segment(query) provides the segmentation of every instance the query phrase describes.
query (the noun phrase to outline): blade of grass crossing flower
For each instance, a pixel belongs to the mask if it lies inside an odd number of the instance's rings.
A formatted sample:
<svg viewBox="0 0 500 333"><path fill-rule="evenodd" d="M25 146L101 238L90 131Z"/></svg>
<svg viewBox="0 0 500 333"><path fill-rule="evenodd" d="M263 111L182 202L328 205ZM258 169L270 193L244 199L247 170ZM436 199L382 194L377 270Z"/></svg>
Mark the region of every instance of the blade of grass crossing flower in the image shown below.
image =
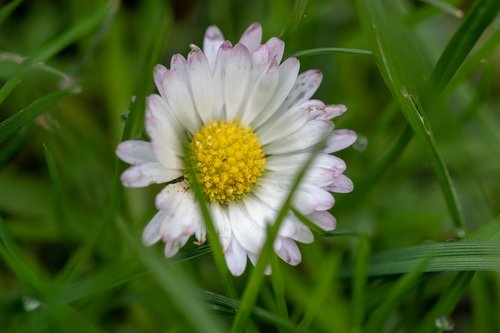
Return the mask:
<svg viewBox="0 0 500 333"><path fill-rule="evenodd" d="M436 326L440 326L438 321L442 320L446 321L468 287L473 276L474 276L474 272L460 272L446 290L440 296L437 302L426 314L415 331L417 333L422 333L432 331Z"/></svg>
<svg viewBox="0 0 500 333"><path fill-rule="evenodd" d="M95 11L93 15L87 17L76 25L67 30L59 36L45 44L36 50L18 66L16 70L3 86L0 89L0 104L2 103L18 83L24 73L32 66L53 56L69 45L70 45L88 33L98 25L107 15L110 10L110 5L114 2L107 2L104 6Z"/></svg>
<svg viewBox="0 0 500 333"><path fill-rule="evenodd" d="M438 95L451 80L455 75L463 63L465 59L490 23L494 20L500 8L500 2L497 0L485 0L483 1L476 1L473 7L466 17L465 20L450 40L440 57L430 77L430 82L428 94L424 98L424 102L427 98Z"/></svg>
<svg viewBox="0 0 500 333"><path fill-rule="evenodd" d="M36 100L31 104L0 123L0 142L2 142L14 133L31 122L37 117L46 112L59 101L66 97L80 92L80 88L74 88L72 89L56 91L48 94Z"/></svg>
<svg viewBox="0 0 500 333"><path fill-rule="evenodd" d="M393 311L405 294L413 288L427 264L430 257L420 260L418 264L413 269L398 280L394 285L382 304L372 313L362 332L372 333L376 333L384 331L383 328L384 324L388 319Z"/></svg>
<svg viewBox="0 0 500 333"><path fill-rule="evenodd" d="M388 21L387 17L391 17L395 10L388 10L379 1L357 0L356 2L359 14L363 27L373 46L372 48L380 71L393 96L397 101L404 115L421 145L423 150L431 165L442 190L448 209L456 228L465 229L465 224L452 181L445 163L437 149L432 132L418 97L423 89L423 82L422 73L418 73L419 65L409 71L410 66L404 62L415 57L410 54L413 47L405 38L409 39L408 34L394 35L394 31L405 32L405 27L400 24L397 29L392 25L395 21ZM400 43L404 43L397 48L391 46ZM387 2L383 3L387 6L392 6Z"/></svg>
<svg viewBox="0 0 500 333"><path fill-rule="evenodd" d="M24 0L14 0L5 5L1 7L0 12L0 26L10 15L23 1Z"/></svg>
<svg viewBox="0 0 500 333"><path fill-rule="evenodd" d="M191 180L190 185L194 192L207 230L207 234L212 250L215 262L224 284L226 291L230 297L235 298L237 297L236 290L231 276L226 264L225 258L214 223L209 212L208 205L205 195L199 182L197 174L192 162L189 144L185 144L184 151L185 161L184 161L187 174Z"/></svg>
<svg viewBox="0 0 500 333"><path fill-rule="evenodd" d="M326 262L322 268L322 271L320 275L320 281L316 284L316 289L312 291L311 296L307 299L305 311L304 315L297 328L296 332L308 332L311 325L327 298L333 285L334 276L338 272L338 268L340 264L340 258L338 254L334 255L329 255L325 259Z"/></svg>
<svg viewBox="0 0 500 333"><path fill-rule="evenodd" d="M291 57L303 57L319 55L324 54L328 54L343 53L361 55L372 55L372 52L369 50L361 49L345 48L328 47L324 48L319 48L309 49L301 51L296 52L291 55Z"/></svg>
<svg viewBox="0 0 500 333"><path fill-rule="evenodd" d="M256 265L251 275L246 287L242 298L241 307L237 313L232 326L231 332L235 333L243 331L245 327L257 298L260 287L264 279L264 272L271 259L274 241L278 233L281 224L289 212L293 197L297 189L307 170L313 161L317 153L318 152L312 152L295 177L291 188L278 213L277 217L272 226L268 226L267 233L267 238L263 246Z"/></svg>
<svg viewBox="0 0 500 333"><path fill-rule="evenodd" d="M200 301L199 296L196 292L197 289L190 279L181 269L171 265L165 264L165 258L159 255L151 249L143 247L130 233L127 227L122 220L118 220L118 228L126 240L134 250L138 258L151 273L159 285L169 297L170 301L175 305L195 331L204 333L209 332L217 333L226 331L216 317L212 315Z"/></svg>

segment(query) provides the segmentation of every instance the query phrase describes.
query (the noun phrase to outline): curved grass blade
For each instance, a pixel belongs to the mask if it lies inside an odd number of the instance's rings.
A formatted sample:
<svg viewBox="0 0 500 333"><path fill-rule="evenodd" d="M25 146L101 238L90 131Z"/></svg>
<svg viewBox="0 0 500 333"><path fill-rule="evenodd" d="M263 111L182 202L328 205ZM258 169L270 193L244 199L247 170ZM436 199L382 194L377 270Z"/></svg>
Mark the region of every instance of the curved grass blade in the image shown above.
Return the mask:
<svg viewBox="0 0 500 333"><path fill-rule="evenodd" d="M0 89L0 104L2 103L18 83L24 73L32 66L49 58L88 33L100 23L107 15L113 2L107 2L104 6L95 11L93 15L86 18L59 36L45 44L36 50L18 66L16 70L5 84Z"/></svg>
<svg viewBox="0 0 500 333"><path fill-rule="evenodd" d="M65 198L63 194L62 184L59 172L52 154L44 142L43 144L43 149L50 177L52 182L53 204L53 209L55 213L55 219L61 231L64 230L65 215L64 208L66 206L66 202Z"/></svg>
<svg viewBox="0 0 500 333"><path fill-rule="evenodd" d="M308 0L296 0L295 3L292 15L280 35L283 40L285 41L293 35L297 29L306 12L308 4Z"/></svg>
<svg viewBox="0 0 500 333"><path fill-rule="evenodd" d="M52 74L68 82L72 80L67 74L53 67L49 66L42 62L33 65L33 68ZM9 52L0 52L0 62L6 62L14 64L16 66L20 64L27 59L21 55Z"/></svg>
<svg viewBox="0 0 500 333"><path fill-rule="evenodd" d="M31 104L0 123L0 142L2 142L11 135L27 124L34 120L34 119L50 109L51 107L62 99L70 95L76 94L80 92L80 88L72 88L72 89L56 91L46 95L38 99Z"/></svg>
<svg viewBox="0 0 500 333"><path fill-rule="evenodd" d="M432 72L429 80L430 84L426 95L424 101L428 98L438 95L452 79L462 65L465 59L484 31L495 18L500 8L500 2L497 0L485 0L483 1L477 1L465 19L465 20L450 40L438 61Z"/></svg>
<svg viewBox="0 0 500 333"><path fill-rule="evenodd" d="M304 50L296 52L291 55L291 57L304 57L324 54L339 53L343 53L361 55L372 55L372 51L363 49L343 48L330 47L326 47L324 48L317 48Z"/></svg>
<svg viewBox="0 0 500 333"><path fill-rule="evenodd" d="M14 0L9 3L3 6L2 7L0 10L0 26L10 15L23 1L24 0Z"/></svg>
<svg viewBox="0 0 500 333"><path fill-rule="evenodd" d="M423 79L421 71L425 72L423 64L414 57L418 52L412 53L413 45L408 43L409 33L405 27L395 20L388 21L388 17L398 14L396 10L384 7L384 5L391 6L388 2L381 3L377 1L357 0L358 11L365 31L370 39L377 64L382 75L404 115L420 143L426 156L433 168L452 218L456 227L461 229L465 228L465 224L452 181L447 168L436 146L431 129L418 97L423 90ZM407 62L413 62L413 66L409 66ZM400 45L396 49L393 45Z"/></svg>

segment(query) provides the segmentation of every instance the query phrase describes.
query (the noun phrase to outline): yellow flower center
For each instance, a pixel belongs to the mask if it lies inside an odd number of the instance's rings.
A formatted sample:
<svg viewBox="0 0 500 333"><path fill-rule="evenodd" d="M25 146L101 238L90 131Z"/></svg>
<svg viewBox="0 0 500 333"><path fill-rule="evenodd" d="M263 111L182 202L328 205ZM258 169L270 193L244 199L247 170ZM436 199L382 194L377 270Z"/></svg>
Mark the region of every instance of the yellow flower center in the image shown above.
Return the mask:
<svg viewBox="0 0 500 333"><path fill-rule="evenodd" d="M251 128L242 126L239 122L213 121L205 126L195 134L190 144L191 158L198 174L198 179L209 201L223 204L240 199L250 192L264 171L265 157L258 138Z"/></svg>

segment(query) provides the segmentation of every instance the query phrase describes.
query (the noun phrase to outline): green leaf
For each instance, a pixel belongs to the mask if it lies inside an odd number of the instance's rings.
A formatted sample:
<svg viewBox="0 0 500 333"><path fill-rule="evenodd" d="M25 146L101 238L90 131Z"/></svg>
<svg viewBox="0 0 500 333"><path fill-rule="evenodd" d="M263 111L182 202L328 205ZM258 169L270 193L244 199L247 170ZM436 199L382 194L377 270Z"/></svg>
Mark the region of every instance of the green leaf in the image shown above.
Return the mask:
<svg viewBox="0 0 500 333"><path fill-rule="evenodd" d="M46 95L36 100L31 104L0 123L0 142L1 142L20 129L48 110L54 105L62 99L68 96L79 93L81 89L74 88L66 90L56 91Z"/></svg>

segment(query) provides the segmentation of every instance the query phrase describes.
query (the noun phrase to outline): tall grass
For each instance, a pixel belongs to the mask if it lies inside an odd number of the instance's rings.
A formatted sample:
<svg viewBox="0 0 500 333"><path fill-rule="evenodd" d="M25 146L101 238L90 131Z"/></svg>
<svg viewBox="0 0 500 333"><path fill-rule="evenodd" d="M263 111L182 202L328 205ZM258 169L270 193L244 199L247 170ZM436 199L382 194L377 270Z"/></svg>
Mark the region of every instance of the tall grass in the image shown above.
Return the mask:
<svg viewBox="0 0 500 333"><path fill-rule="evenodd" d="M500 282L500 139L499 58L498 0L388 1L384 0L238 1L64 1L54 2L17 0L3 3L0 13L0 332L290 332L500 332ZM256 267L249 268L241 278L229 276L219 250L189 244L173 259L164 259L160 245L146 248L140 243L142 229L154 214L154 196L161 187L123 190L118 177L126 166L113 155L116 145L123 139L144 137L143 125L145 97L154 91L152 69L156 63L168 63L172 53L187 53L189 43L201 45L205 27L215 23L233 42L254 20L263 24L265 38L280 36L287 42L286 55L299 57L302 69L319 68L325 77L316 97L329 103L346 104L350 110L335 123L338 128L352 128L360 137L354 146L339 154L348 164L347 174L354 180L355 192L336 196L337 201L332 210L339 224L334 232L315 231L315 243L300 246L304 262L293 268L276 259L269 241ZM268 238L274 238L280 220L290 206L288 200ZM268 263L272 266L272 276L262 275ZM194 186L203 206L203 193Z"/></svg>

